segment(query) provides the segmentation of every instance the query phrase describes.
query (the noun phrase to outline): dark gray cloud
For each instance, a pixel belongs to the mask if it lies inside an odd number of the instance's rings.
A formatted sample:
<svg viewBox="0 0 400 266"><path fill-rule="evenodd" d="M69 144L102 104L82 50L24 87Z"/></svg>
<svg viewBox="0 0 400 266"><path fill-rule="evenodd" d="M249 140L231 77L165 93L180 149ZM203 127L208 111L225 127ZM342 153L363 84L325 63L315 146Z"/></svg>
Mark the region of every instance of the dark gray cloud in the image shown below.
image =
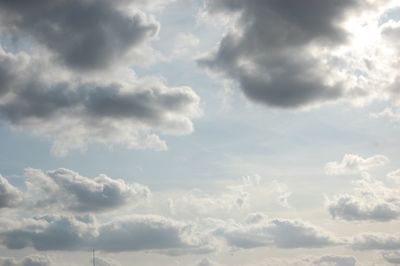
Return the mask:
<svg viewBox="0 0 400 266"><path fill-rule="evenodd" d="M348 32L340 25L347 15L359 7L360 2L356 0L349 1L339 0L324 2L316 0L311 1L269 0L246 1L238 0L233 1L223 0L207 1L206 8L209 13L231 16L239 16L231 30L223 37L217 50L208 56L199 60L200 64L224 74L230 78L237 81L243 91L251 100L271 106L287 108L297 107L317 103L323 101L339 99L344 92L343 82L335 78L332 69L335 65L329 56L317 51L328 50L346 42Z"/></svg>
<svg viewBox="0 0 400 266"><path fill-rule="evenodd" d="M7 208L14 207L20 203L22 199L22 195L21 191L9 183L7 179L0 175L0 209L3 208Z"/></svg>
<svg viewBox="0 0 400 266"><path fill-rule="evenodd" d="M170 219L157 216L133 216L124 218L120 218L110 223L106 223L99 228L99 235L97 244L100 249L113 252L127 251L150 250L188 249L199 247L202 243L192 235L191 228L187 225Z"/></svg>
<svg viewBox="0 0 400 266"><path fill-rule="evenodd" d="M78 78L57 80L57 77L45 77L46 73L37 68L45 63L36 58L23 53L16 54L8 53L2 50L0 54L0 64L4 62L7 69L7 82L3 97L7 99L0 102L0 117L14 127L25 130L29 130L34 133L51 137L55 139L53 153L63 156L71 150L84 147L89 143L123 144L129 148L144 148L165 149L166 145L155 133L180 134L190 133L193 129L191 119L200 114L199 103L200 99L194 91L188 87L169 88L160 82L148 80L123 80L112 82L96 81L82 81Z"/></svg>
<svg viewBox="0 0 400 266"><path fill-rule="evenodd" d="M48 257L39 255L32 255L19 260L12 258L0 257L0 266L49 266L54 265L50 259Z"/></svg>
<svg viewBox="0 0 400 266"><path fill-rule="evenodd" d="M143 14L138 12L132 15L122 11L114 1L100 0L87 0L57 1L42 0L38 1L20 0L14 1L2 0L0 3L2 30L20 36L28 36L51 51L61 63L79 71L105 68L111 66L115 61L123 60L131 48L156 34L159 28L158 23L149 19Z"/></svg>
<svg viewBox="0 0 400 266"><path fill-rule="evenodd" d="M94 248L98 250L114 252L149 250L156 250L168 254L168 250L179 250L183 253L186 252L193 252L197 249L201 249L207 243L192 231L189 225L173 220L159 216L147 215L131 215L133 216L120 217L110 222L106 223L100 224L91 216L75 217L77 216L47 216L26 220L14 228L3 232L0 235L3 245L10 249L19 249L31 247L37 250L59 250L70 251Z"/></svg>
<svg viewBox="0 0 400 266"><path fill-rule="evenodd" d="M51 153L61 156L74 149L85 149L89 143L98 143L112 145L122 145L127 148L165 150L167 144L160 138L159 134L187 134L193 131L192 119L200 114L199 97L190 87L168 87L155 78L137 78L130 66L135 63L146 64L148 50L152 50L149 40L156 36L160 24L137 8L145 6L146 2L97 0L78 0L66 1L62 0L16 1L0 0L0 38L12 39L18 44L0 48L0 118L14 128L55 140Z"/></svg>
<svg viewBox="0 0 400 266"><path fill-rule="evenodd" d="M229 245L240 248L253 248L265 246L275 246L281 248L315 248L328 246L338 244L339 240L327 232L320 228L299 220L271 219L265 217L262 219L251 219L243 224L228 224L215 230L215 235L224 238Z"/></svg>
<svg viewBox="0 0 400 266"><path fill-rule="evenodd" d="M150 191L147 187L137 184L129 184L121 179L114 179L105 175L101 175L93 179L88 178L68 169L59 169L52 171L45 172L34 169L28 169L25 174L28 178L26 183L28 188L26 199L28 206L32 203L34 207L64 209L81 212L96 212L110 210L114 210L127 205L133 206L148 200L150 196Z"/></svg>
<svg viewBox="0 0 400 266"><path fill-rule="evenodd" d="M10 249L20 249L28 247L32 247L38 250L78 250L86 247L88 241L90 241L96 237L97 233L94 217L90 216L79 217L65 216L59 216L53 215L24 220L18 227L1 233L1 238L4 246L8 247Z"/></svg>

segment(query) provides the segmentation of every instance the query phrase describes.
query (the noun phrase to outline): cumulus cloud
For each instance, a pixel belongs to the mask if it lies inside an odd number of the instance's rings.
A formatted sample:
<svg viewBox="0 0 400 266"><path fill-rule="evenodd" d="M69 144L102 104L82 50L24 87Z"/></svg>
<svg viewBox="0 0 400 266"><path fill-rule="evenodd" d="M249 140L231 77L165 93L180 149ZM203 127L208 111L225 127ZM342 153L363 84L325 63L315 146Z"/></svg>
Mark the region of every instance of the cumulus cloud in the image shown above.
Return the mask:
<svg viewBox="0 0 400 266"><path fill-rule="evenodd" d="M340 76L340 68L342 68L334 54L335 49L347 42L350 34L344 27L344 23L350 13L358 11L364 7L361 1L331 1L327 4L319 1L234 1L222 0L220 1L206 1L206 9L209 14L222 14L235 19L230 19L232 25L221 41L217 50L199 61L200 64L210 69L218 71L230 78L236 80L246 96L252 100L266 105L284 108L298 107L341 98L349 89L346 83L349 79Z"/></svg>
<svg viewBox="0 0 400 266"><path fill-rule="evenodd" d="M118 8L118 5L105 0L97 1L88 0L82 1L54 1L43 0L35 2L23 1L14 2L0 1L2 30L17 36L28 36L53 53L57 60L71 68L81 71L109 67L116 61L120 60L134 47L157 33L159 28L158 23L150 19L142 13L130 14L124 13L122 8Z"/></svg>
<svg viewBox="0 0 400 266"><path fill-rule="evenodd" d="M352 245L351 245L354 250L393 250L400 249L400 234L393 234L373 233L365 233L354 237L352 240Z"/></svg>
<svg viewBox="0 0 400 266"><path fill-rule="evenodd" d="M22 195L21 191L9 183L7 179L0 175L0 208L14 207L20 203L22 199Z"/></svg>
<svg viewBox="0 0 400 266"><path fill-rule="evenodd" d="M158 23L135 8L126 8L132 5L126 1L117 1L112 4L108 0L60 1L41 0L34 3L27 1L10 2L0 1L1 26L0 35L12 35L22 49L13 49L3 45L0 49L0 118L16 129L47 137L54 140L52 154L62 156L75 149L85 149L89 144L96 143L111 145L122 145L127 148L164 150L168 147L159 135L164 134L180 135L192 133L193 129L192 119L201 115L199 96L190 88L183 86L170 88L155 77L136 78L131 66L136 61L143 62L144 49L151 47L148 42L158 31Z"/></svg>
<svg viewBox="0 0 400 266"><path fill-rule="evenodd" d="M400 181L400 169L398 169L396 170L391 172L387 174L387 177L391 180L397 183L399 183Z"/></svg>
<svg viewBox="0 0 400 266"><path fill-rule="evenodd" d="M0 103L0 116L16 129L27 130L35 134L48 136L55 139L52 152L57 155L65 155L71 150L85 148L87 144L94 143L116 144L123 145L128 148L137 149L149 148L161 150L166 148L166 145L155 132L178 135L192 133L193 127L191 119L201 114L199 106L200 98L188 87L182 87L170 88L156 80L123 79L111 82L92 81L92 82L66 78L58 80L43 77L43 72L38 73L35 59L24 53L16 55L0 50L0 57L16 68L9 70L9 82L11 89Z"/></svg>
<svg viewBox="0 0 400 266"><path fill-rule="evenodd" d="M96 212L117 209L126 205L136 205L149 199L151 193L147 187L137 184L129 184L121 179L114 179L105 175L101 175L93 179L81 175L71 170L61 168L56 170L44 172L37 169L27 169L24 174L27 178L26 185L28 190L26 194L26 200L29 207L31 203L35 207L44 208L49 207L53 207L81 212Z"/></svg>
<svg viewBox="0 0 400 266"><path fill-rule="evenodd" d="M380 1L371 0L365 1L335 1L325 5L317 1L253 1L206 1L205 13L212 17L222 17L226 24L227 31L215 50L199 60L200 65L236 82L246 96L252 101L273 107L286 108L308 107L341 100L360 107L376 99L387 100L392 103L398 103L398 89L399 79L397 74L399 49L398 42L398 22L388 21L386 14L396 3L390 0Z"/></svg>
<svg viewBox="0 0 400 266"><path fill-rule="evenodd" d="M341 175L346 174L357 173L368 170L372 168L386 165L390 161L387 157L383 155L375 155L370 157L364 158L359 155L355 154L345 154L341 161L336 161L330 162L325 165L325 172L329 175Z"/></svg>
<svg viewBox="0 0 400 266"><path fill-rule="evenodd" d="M383 251L382 256L385 260L386 261L391 264L396 264L396 265L400 264L400 252L398 251L393 251L389 252L384 252Z"/></svg>
<svg viewBox="0 0 400 266"><path fill-rule="evenodd" d="M0 257L0 266L49 266L54 265L50 259L48 257L39 255L32 255L19 260L18 260L14 258L10 258Z"/></svg>
<svg viewBox="0 0 400 266"><path fill-rule="evenodd" d="M324 247L339 244L340 240L324 230L313 225L300 220L276 219L269 219L264 215L257 214L257 215L252 214L247 217L244 223L226 223L222 226L216 229L214 234L226 240L227 244L233 247L248 249L265 246L275 246L279 248L313 248Z"/></svg>
<svg viewBox="0 0 400 266"><path fill-rule="evenodd" d="M337 195L328 201L328 210L332 217L351 221L356 220L389 221L400 217L400 190L395 187L390 187L383 182L368 176L354 182L354 188L352 193Z"/></svg>
<svg viewBox="0 0 400 266"><path fill-rule="evenodd" d="M394 69L398 69L400 63L396 59L400 54L399 36L400 32L400 22L398 21L390 20L385 23L380 27L382 37L385 41L388 50L392 50L394 52L390 55L394 57L388 61L391 63L390 67ZM393 105L398 106L400 105L399 97L400 95L400 76L397 71L392 71L395 73L391 77L391 82L388 86L388 95ZM392 111L389 107L389 109L383 111L382 116L388 116L394 120L398 120L398 112Z"/></svg>
<svg viewBox="0 0 400 266"><path fill-rule="evenodd" d="M49 216L38 217L24 220L13 228L3 232L0 235L3 245L10 249L19 249L31 247L37 250L55 250L72 251L95 248L97 250L112 252L152 250L163 252L168 254L168 251L195 252L199 249L203 250L207 243L204 239L194 232L188 224L180 222L160 216L152 215L135 215L120 217L105 223L98 223L94 217L89 215L81 216L68 216L53 215Z"/></svg>

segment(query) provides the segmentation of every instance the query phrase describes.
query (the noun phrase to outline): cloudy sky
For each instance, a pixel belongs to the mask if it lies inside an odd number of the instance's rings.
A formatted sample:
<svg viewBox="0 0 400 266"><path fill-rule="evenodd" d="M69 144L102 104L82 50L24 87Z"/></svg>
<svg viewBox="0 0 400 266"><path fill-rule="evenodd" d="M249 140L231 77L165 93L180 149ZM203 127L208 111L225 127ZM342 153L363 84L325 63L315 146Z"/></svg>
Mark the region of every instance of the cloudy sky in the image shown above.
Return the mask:
<svg viewBox="0 0 400 266"><path fill-rule="evenodd" d="M345 266L400 265L400 44L400 2L389 0L37 0L0 0L0 266L66 266L91 265L92 249L96 250L97 266Z"/></svg>

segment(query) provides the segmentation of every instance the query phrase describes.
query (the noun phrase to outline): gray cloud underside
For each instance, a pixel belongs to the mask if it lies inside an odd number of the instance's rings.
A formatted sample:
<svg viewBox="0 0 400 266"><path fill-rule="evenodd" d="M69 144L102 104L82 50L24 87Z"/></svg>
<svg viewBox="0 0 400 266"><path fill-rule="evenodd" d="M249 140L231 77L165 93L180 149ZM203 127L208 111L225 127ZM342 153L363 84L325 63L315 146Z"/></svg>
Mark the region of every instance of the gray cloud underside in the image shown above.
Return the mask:
<svg viewBox="0 0 400 266"><path fill-rule="evenodd" d="M121 179L114 179L105 175L101 175L93 179L88 178L68 169L59 169L52 171L44 172L40 170L32 169L28 169L25 174L28 178L26 182L27 188L25 199L27 206L31 208L55 208L63 210L68 210L76 212L98 212L117 209L127 205L134 206L149 199L151 192L147 187L137 184L129 184Z"/></svg>
<svg viewBox="0 0 400 266"><path fill-rule="evenodd" d="M42 0L38 1L20 0L12 1L0 0L1 28L7 33L11 33L17 37L28 36L52 52L59 61L69 67L81 71L105 68L111 66L114 61L120 60L133 47L158 33L159 24L140 13L132 15L125 14L118 6L117 2L104 0L87 0L57 1Z"/></svg>
<svg viewBox="0 0 400 266"><path fill-rule="evenodd" d="M330 234L322 229L306 223L300 220L270 219L264 217L261 219L247 219L245 224L226 225L215 230L215 235L224 238L229 245L240 248L252 248L266 246L275 246L281 248L299 248L303 247L314 248L329 246L339 244L339 240L334 237Z"/></svg>
<svg viewBox="0 0 400 266"><path fill-rule="evenodd" d="M385 185L384 183L371 177L367 177L367 179L362 179L355 182L354 192L335 196L328 204L328 210L332 217L352 221L370 220L371 221L388 221L400 218L400 202L399 189Z"/></svg>
<svg viewBox="0 0 400 266"><path fill-rule="evenodd" d="M193 131L192 119L200 114L199 97L190 87L178 87L170 88L154 78L137 79L130 66L135 63L145 63L145 58L138 59L136 54L142 54L140 49L151 49L149 42L158 32L160 24L139 10L135 2L126 1L90 0L77 1L47 0L32 1L26 0L9 1L0 0L0 33L2 38L11 39L17 44L9 45L5 42L0 50L0 118L15 128L53 139L54 143L51 153L62 156L75 149L85 149L90 143L113 144L123 145L128 148L166 150L166 143L160 139L159 134L187 134Z"/></svg>
<svg viewBox="0 0 400 266"><path fill-rule="evenodd" d="M149 250L188 250L190 253L198 248L202 248L203 242L192 233L190 227L186 224L162 217L158 216L144 215L132 215L134 216L121 217L107 223L98 224L92 216L75 217L71 216L47 216L25 220L16 228L1 233L0 238L6 247L12 249L19 249L31 247L37 250L63 250L70 251L94 248L105 251L115 252Z"/></svg>
<svg viewBox="0 0 400 266"><path fill-rule="evenodd" d="M352 243L352 248L355 250L395 250L400 249L400 234L388 234L370 233L366 233L360 235L353 238Z"/></svg>
<svg viewBox="0 0 400 266"><path fill-rule="evenodd" d="M317 47L323 49L330 49L345 42L348 33L339 25L347 13L359 7L359 2L355 0L349 1L339 0L323 2L317 0L309 1L272 0L246 1L236 0L238 1L218 0L220 1L207 1L207 11L212 14L226 14L231 17L234 13L240 15L234 26L234 30L229 31L221 41L217 51L199 61L200 65L219 71L238 82L243 91L251 100L271 106L286 108L291 108L340 98L344 92L343 83L328 81L330 74L321 68L321 58L311 53L309 47Z"/></svg>
<svg viewBox="0 0 400 266"><path fill-rule="evenodd" d="M393 199L393 202L389 199L378 202L371 202L370 199L356 196L352 195L341 195L334 200L328 207L329 213L335 218L339 218L350 221L364 220L383 221L388 221L396 219L400 217L399 199Z"/></svg>
<svg viewBox="0 0 400 266"><path fill-rule="evenodd" d="M183 87L169 88L160 82L154 81L129 81L127 86L126 81L104 82L97 82L79 81L79 79L49 80L36 67L44 63L24 53L13 54L0 50L0 76L1 80L0 109L0 117L7 121L17 128L28 129L38 134L55 137L56 153L63 155L70 150L84 147L88 142L113 143L123 143L132 148L146 147L164 149L166 144L150 131L157 131L172 134L183 134L192 132L192 125L191 118L198 116L200 112L199 105L200 100L196 93L189 87ZM66 130L76 131L78 137L70 138Z"/></svg>
<svg viewBox="0 0 400 266"><path fill-rule="evenodd" d="M3 51L0 55L0 61L5 67L0 69L0 76L6 80L1 80L1 86L4 91L12 89L10 99L0 103L0 113L12 123L18 123L28 119L44 119L62 115L64 113L73 115L75 112L87 118L95 119L133 119L154 126L161 123L169 115L178 114L185 111L198 101L197 95L187 87L173 88L166 89L159 84L132 84L132 88L123 89L121 84L103 84L60 81L54 83L40 78L40 74L34 69L36 61L22 69L24 54L16 55L7 53Z"/></svg>
<svg viewBox="0 0 400 266"><path fill-rule="evenodd" d="M382 257L389 263L397 265L400 264L400 252L398 251L392 251L390 252L384 252L382 253Z"/></svg>

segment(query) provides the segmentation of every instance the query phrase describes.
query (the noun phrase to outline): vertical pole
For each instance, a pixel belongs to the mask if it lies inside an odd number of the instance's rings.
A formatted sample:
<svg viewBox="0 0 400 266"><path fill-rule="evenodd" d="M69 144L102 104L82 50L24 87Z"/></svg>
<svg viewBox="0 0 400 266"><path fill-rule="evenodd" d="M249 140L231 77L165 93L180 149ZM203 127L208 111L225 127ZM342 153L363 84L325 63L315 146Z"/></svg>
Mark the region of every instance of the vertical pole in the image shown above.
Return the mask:
<svg viewBox="0 0 400 266"><path fill-rule="evenodd" d="M95 249L93 249L93 266L96 266L95 261Z"/></svg>

